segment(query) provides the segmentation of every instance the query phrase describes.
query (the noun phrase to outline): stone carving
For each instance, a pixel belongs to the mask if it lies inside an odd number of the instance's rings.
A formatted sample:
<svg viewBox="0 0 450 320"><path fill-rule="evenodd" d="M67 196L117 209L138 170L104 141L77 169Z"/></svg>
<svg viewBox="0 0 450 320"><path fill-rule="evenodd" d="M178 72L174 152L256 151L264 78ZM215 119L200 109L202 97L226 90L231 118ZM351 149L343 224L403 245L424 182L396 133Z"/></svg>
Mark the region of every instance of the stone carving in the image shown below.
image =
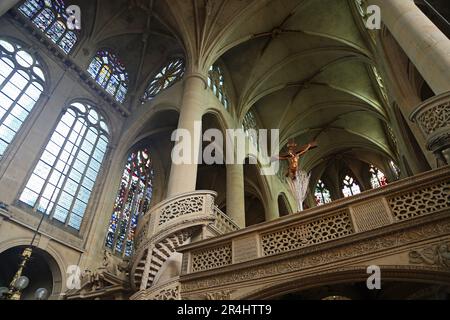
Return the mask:
<svg viewBox="0 0 450 320"><path fill-rule="evenodd" d="M362 232L372 230L377 228L383 226L391 224L390 214L385 206L384 207L383 199L380 198L369 202L365 202L360 205L352 206L352 214L355 226L357 232Z"/></svg>
<svg viewBox="0 0 450 320"><path fill-rule="evenodd" d="M441 266L446 268L450 268L450 244L439 244L441 245L436 245L419 250L415 250L409 253L410 263L415 264L419 264L434 265Z"/></svg>
<svg viewBox="0 0 450 320"><path fill-rule="evenodd" d="M226 245L219 247L204 250L192 253L192 272L196 272L214 269L218 268L232 264L232 251L231 244L226 244Z"/></svg>
<svg viewBox="0 0 450 320"><path fill-rule="evenodd" d="M218 301L227 300L231 300L231 297L232 291L228 290L224 290L226 291L221 291L210 293L206 293L205 296L206 300L213 300Z"/></svg>
<svg viewBox="0 0 450 320"><path fill-rule="evenodd" d="M442 183L417 190L411 191L389 199L388 202L396 219L401 221L436 212L450 207L450 182L442 182Z"/></svg>
<svg viewBox="0 0 450 320"><path fill-rule="evenodd" d="M129 264L129 260L124 260L118 263L115 260L111 252L107 250L104 250L104 254L102 262L102 266L98 268L94 271L88 269L84 271L81 277L82 282L85 286L89 287L91 291L95 291L103 288L109 284L105 279L105 275L108 274L120 278L128 272Z"/></svg>
<svg viewBox="0 0 450 320"><path fill-rule="evenodd" d="M215 208L214 208L216 219L214 225L215 228L222 234L224 234L239 230L239 227L224 213L219 209L217 207Z"/></svg>
<svg viewBox="0 0 450 320"><path fill-rule="evenodd" d="M93 272L90 270L85 270L82 275L81 279L83 284L85 284L82 286L86 289L88 286L92 292L100 289L102 289L106 286L105 279L103 272L99 272L97 271Z"/></svg>
<svg viewBox="0 0 450 320"><path fill-rule="evenodd" d="M282 230L263 235L262 236L262 243L263 255L268 256L298 249L337 239L353 234L354 232L348 213L345 211L301 225L295 226Z"/></svg>
<svg viewBox="0 0 450 320"><path fill-rule="evenodd" d="M203 208L204 198L203 196L191 196L193 197L188 197L175 202L169 204L169 205L162 209L159 219L159 225L163 225L165 223L180 216L185 215L192 213L202 212Z"/></svg>
<svg viewBox="0 0 450 320"><path fill-rule="evenodd" d="M179 286L175 286L175 287L163 289L157 294L155 296L153 300L162 300L166 301L171 300L180 300L180 293Z"/></svg>
<svg viewBox="0 0 450 320"><path fill-rule="evenodd" d="M274 261L267 263L244 268L230 272L212 275L198 280L187 281L181 284L181 291L185 293L224 285L235 284L247 281L262 279L266 277L294 272L307 268L314 267L353 258L370 253L373 253L402 246L411 243L427 239L432 235L434 237L448 235L450 232L450 221L447 220L436 223L413 227L412 221L410 226L403 226L401 231L396 232L383 235L376 238L363 240L334 248L319 251L315 248L305 248L301 255L292 258ZM402 266L403 269L409 266ZM380 229L381 234L384 229Z"/></svg>
<svg viewBox="0 0 450 320"><path fill-rule="evenodd" d="M450 126L450 102L446 102L446 103L435 106L423 112L417 119L424 132L429 135L434 133L436 131L441 128L448 127Z"/></svg>

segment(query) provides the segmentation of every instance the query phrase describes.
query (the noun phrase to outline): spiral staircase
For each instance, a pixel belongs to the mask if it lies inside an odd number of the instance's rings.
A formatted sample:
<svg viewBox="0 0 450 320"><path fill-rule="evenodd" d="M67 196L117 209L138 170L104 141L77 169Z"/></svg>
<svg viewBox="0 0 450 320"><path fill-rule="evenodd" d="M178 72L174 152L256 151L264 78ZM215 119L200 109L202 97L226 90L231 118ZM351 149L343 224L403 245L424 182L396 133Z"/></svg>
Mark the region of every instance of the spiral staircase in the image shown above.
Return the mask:
<svg viewBox="0 0 450 320"><path fill-rule="evenodd" d="M176 294L167 295L167 287L176 288L176 279L171 279L167 285L156 283L157 277L164 268L167 261L177 250L181 246L196 239L200 240L238 230L238 226L213 204L217 193L210 191L197 191L187 194L183 194L162 202L153 208L142 217L136 230L135 253L131 265L130 279L132 288L138 292L130 299L152 299L165 298L176 299Z"/></svg>

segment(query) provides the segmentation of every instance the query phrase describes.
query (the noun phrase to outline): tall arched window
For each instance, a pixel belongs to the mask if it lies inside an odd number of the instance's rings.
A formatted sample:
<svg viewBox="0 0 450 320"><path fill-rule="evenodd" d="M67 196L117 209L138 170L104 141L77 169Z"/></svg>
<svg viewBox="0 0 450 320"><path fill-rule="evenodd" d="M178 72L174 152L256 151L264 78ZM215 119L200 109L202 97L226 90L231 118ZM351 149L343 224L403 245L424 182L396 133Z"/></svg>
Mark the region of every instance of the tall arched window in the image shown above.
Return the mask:
<svg viewBox="0 0 450 320"><path fill-rule="evenodd" d="M318 206L326 204L332 202L331 194L324 183L320 180L319 181L316 187L315 192L316 203Z"/></svg>
<svg viewBox="0 0 450 320"><path fill-rule="evenodd" d="M99 50L90 64L87 71L95 81L119 102L124 103L128 87L128 75L125 67L116 55L106 50Z"/></svg>
<svg viewBox="0 0 450 320"><path fill-rule="evenodd" d="M17 133L42 94L45 82L45 78L39 62L19 45L0 38L0 159L2 158L7 148Z"/></svg>
<svg viewBox="0 0 450 320"><path fill-rule="evenodd" d="M130 256L133 251L135 232L140 214L144 214L149 208L153 193L153 169L149 149L145 148L131 153L123 173L121 182L110 223L106 240L106 247L110 248L114 253L123 256Z"/></svg>
<svg viewBox="0 0 450 320"><path fill-rule="evenodd" d="M389 163L389 165L394 174L396 179L399 179L400 177L401 172L400 169L395 162L391 160Z"/></svg>
<svg viewBox="0 0 450 320"><path fill-rule="evenodd" d="M185 67L184 60L180 58L172 60L160 70L156 76L151 80L142 100L146 101L150 100L160 93L162 91L168 88L174 84L183 77L185 71Z"/></svg>
<svg viewBox="0 0 450 320"><path fill-rule="evenodd" d="M386 186L388 183L387 179L384 173L377 168L375 166L371 165L369 170L371 175L371 177L370 181L373 189L381 187Z"/></svg>
<svg viewBox="0 0 450 320"><path fill-rule="evenodd" d="M254 144L258 145L258 127L255 114L250 110L245 116L243 120L243 128L245 132L246 132L250 139Z"/></svg>
<svg viewBox="0 0 450 320"><path fill-rule="evenodd" d="M19 7L19 11L31 20L35 26L39 29L50 39L63 50L66 54L70 53L74 46L78 40L78 35L73 31L67 29L67 21L68 17L66 11L66 7L63 0L27 0Z"/></svg>
<svg viewBox="0 0 450 320"><path fill-rule="evenodd" d="M212 65L209 71L208 83L213 92L226 109L228 110L229 106L229 100L227 95L226 92L223 74L221 68L216 65Z"/></svg>
<svg viewBox="0 0 450 320"><path fill-rule="evenodd" d="M79 230L107 148L108 142L108 128L102 116L90 105L83 103L73 103L63 114L30 178L27 183L25 188L20 197L22 202L32 207L36 211L46 214L52 219L59 221L75 229Z"/></svg>
<svg viewBox="0 0 450 320"><path fill-rule="evenodd" d="M360 193L361 193L361 189L359 185L354 178L348 175L346 175L343 181L343 186L342 190L344 197L348 197L356 195Z"/></svg>

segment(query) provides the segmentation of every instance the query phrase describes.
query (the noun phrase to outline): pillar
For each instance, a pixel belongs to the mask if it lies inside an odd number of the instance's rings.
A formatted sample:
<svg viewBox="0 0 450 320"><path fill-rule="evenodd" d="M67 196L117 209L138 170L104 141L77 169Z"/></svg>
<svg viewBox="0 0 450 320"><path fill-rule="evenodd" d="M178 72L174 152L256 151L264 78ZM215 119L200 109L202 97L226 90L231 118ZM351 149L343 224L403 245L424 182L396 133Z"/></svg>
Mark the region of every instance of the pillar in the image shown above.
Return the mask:
<svg viewBox="0 0 450 320"><path fill-rule="evenodd" d="M19 0L1 0L0 3L0 16L4 16L3 15L17 4L21 1Z"/></svg>
<svg viewBox="0 0 450 320"><path fill-rule="evenodd" d="M381 19L425 80L436 94L440 94L445 92L450 91L450 57L450 41L439 29L415 4L413 0L369 0L369 4L378 5L381 9Z"/></svg>
<svg viewBox="0 0 450 320"><path fill-rule="evenodd" d="M199 74L193 73L185 77L184 90L178 126L178 129L186 129L190 134L190 153L191 155L189 163L175 164L172 159L172 164L168 188L168 198L184 193L191 192L196 190L196 186L198 163L198 159L201 149L201 139L202 131L201 124L205 98L205 94L207 86L206 78Z"/></svg>
<svg viewBox="0 0 450 320"><path fill-rule="evenodd" d="M226 168L227 175L226 184L226 191L227 199L226 197L227 215L240 227L245 229L245 202L244 179L244 170L242 164L229 164Z"/></svg>
<svg viewBox="0 0 450 320"><path fill-rule="evenodd" d="M267 208L265 216L266 221L272 221L277 219L281 216L279 216L278 197L270 196L269 197L267 200L266 198Z"/></svg>

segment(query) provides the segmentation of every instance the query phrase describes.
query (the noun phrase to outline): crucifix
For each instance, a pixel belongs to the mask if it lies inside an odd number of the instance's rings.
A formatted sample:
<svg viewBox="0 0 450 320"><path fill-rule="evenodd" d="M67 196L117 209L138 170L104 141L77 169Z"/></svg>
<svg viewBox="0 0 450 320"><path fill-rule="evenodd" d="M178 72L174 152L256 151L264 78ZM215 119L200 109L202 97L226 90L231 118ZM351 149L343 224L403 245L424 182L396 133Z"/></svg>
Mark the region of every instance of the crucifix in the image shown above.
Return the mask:
<svg viewBox="0 0 450 320"><path fill-rule="evenodd" d="M299 158L311 150L318 147L316 142L314 141L306 145L299 147L294 141L290 141L287 146L288 149L286 153L276 156L278 160L288 160L289 164L288 170L285 176L293 181L297 180L297 175L299 168Z"/></svg>
<svg viewBox="0 0 450 320"><path fill-rule="evenodd" d="M299 160L301 156L302 156L311 150L318 147L316 142L314 141L304 146L300 147L294 142L290 141L287 146L287 152L274 157L278 160L287 160L289 164L288 169L285 175L287 182L291 189L293 194L296 198L299 211L303 211L303 202L306 196L310 175L303 171L299 167Z"/></svg>

